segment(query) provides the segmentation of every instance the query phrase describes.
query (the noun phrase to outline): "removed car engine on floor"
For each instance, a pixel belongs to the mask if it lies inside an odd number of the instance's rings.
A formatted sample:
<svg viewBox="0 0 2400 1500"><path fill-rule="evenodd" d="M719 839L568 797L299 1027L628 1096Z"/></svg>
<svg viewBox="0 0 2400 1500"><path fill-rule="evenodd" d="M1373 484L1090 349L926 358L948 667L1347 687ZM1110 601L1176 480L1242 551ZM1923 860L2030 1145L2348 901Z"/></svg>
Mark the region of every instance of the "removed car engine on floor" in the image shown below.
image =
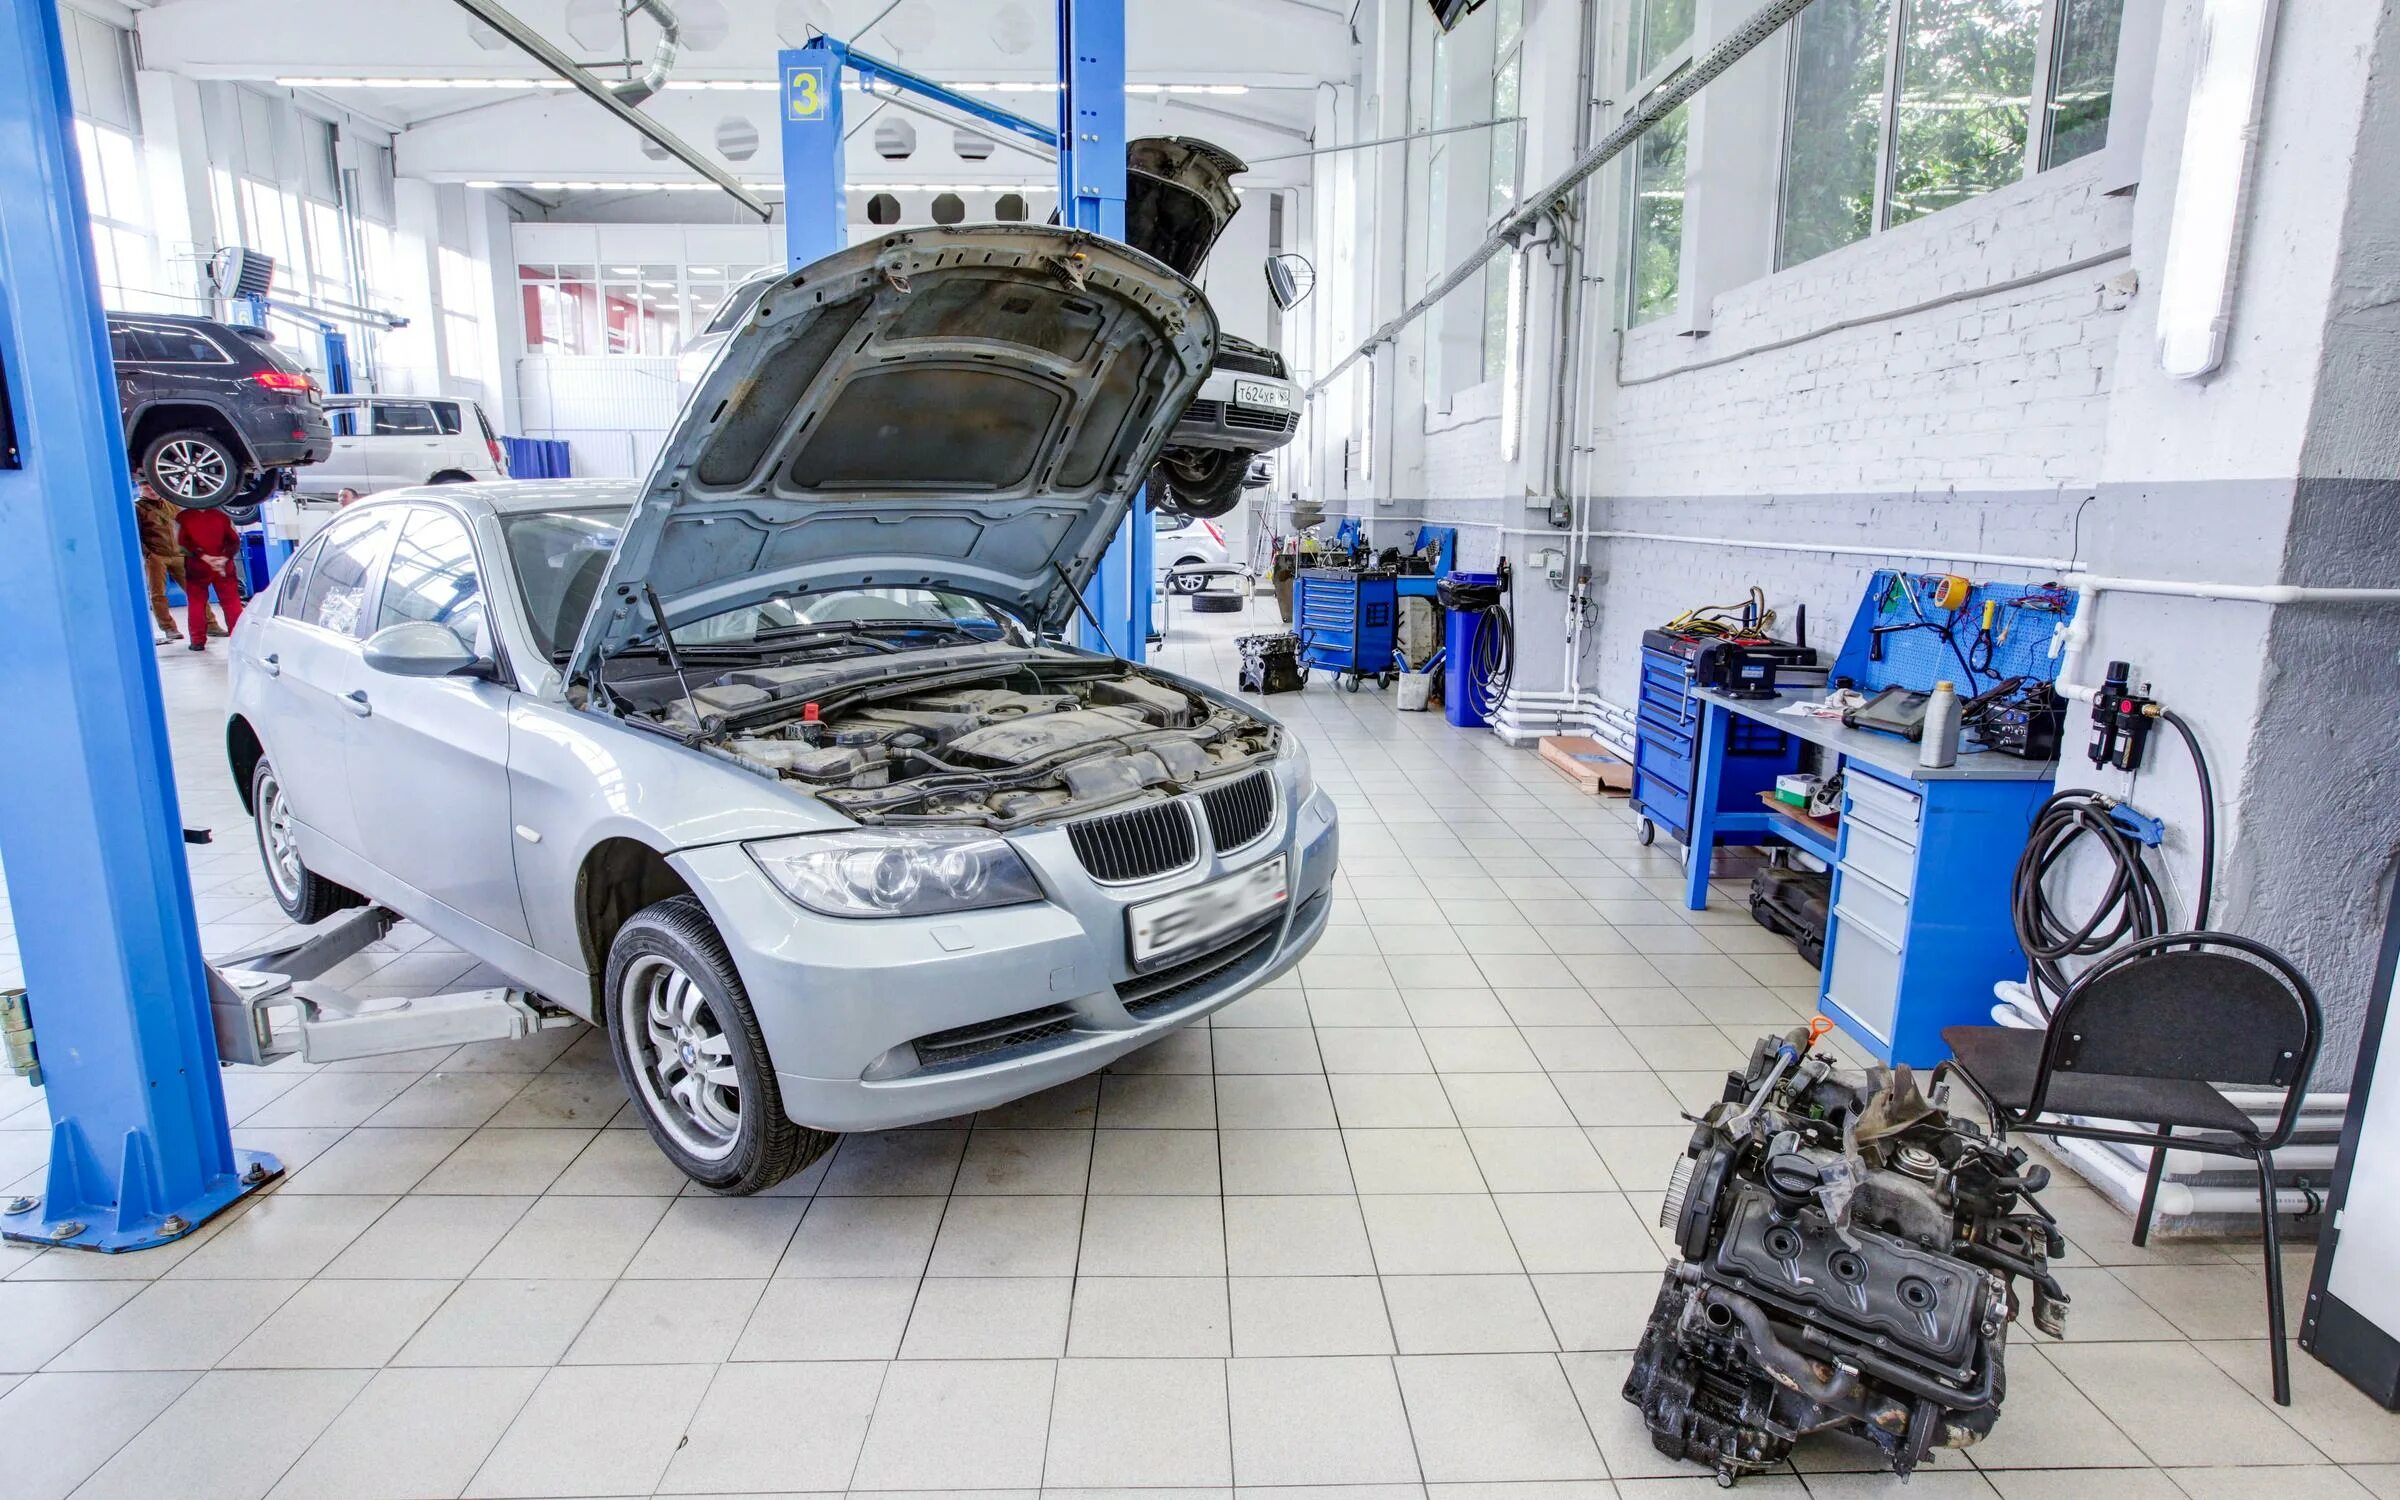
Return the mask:
<svg viewBox="0 0 2400 1500"><path fill-rule="evenodd" d="M1852 1071L1812 1047L1831 1025L1821 1016L1811 1026L1763 1039L1704 1116L1671 1179L1660 1217L1684 1256L1670 1266L1625 1388L1663 1454L1712 1467L1721 1486L1781 1464L1802 1435L1844 1431L1874 1444L1905 1477L1938 1448L1967 1448L1991 1432L2004 1392L2003 1354L2008 1327L2020 1310L2013 1278L2029 1283L2033 1324L2051 1337L2061 1333L2069 1299L2047 1269L2065 1242L2033 1195L2049 1183L2048 1169L1928 1100L1908 1068Z"/></svg>

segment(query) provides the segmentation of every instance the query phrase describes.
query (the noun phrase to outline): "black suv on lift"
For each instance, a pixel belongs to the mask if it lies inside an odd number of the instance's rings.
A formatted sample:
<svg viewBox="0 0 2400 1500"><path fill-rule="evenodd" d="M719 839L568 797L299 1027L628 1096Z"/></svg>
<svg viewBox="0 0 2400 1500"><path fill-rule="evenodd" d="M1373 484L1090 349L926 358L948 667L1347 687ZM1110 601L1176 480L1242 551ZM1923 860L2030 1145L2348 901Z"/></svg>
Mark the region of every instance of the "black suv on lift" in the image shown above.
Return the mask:
<svg viewBox="0 0 2400 1500"><path fill-rule="evenodd" d="M281 485L292 467L330 457L333 437L316 382L299 364L273 345L270 333L194 316L111 312L106 315L129 457L160 495L185 508L252 508Z"/></svg>

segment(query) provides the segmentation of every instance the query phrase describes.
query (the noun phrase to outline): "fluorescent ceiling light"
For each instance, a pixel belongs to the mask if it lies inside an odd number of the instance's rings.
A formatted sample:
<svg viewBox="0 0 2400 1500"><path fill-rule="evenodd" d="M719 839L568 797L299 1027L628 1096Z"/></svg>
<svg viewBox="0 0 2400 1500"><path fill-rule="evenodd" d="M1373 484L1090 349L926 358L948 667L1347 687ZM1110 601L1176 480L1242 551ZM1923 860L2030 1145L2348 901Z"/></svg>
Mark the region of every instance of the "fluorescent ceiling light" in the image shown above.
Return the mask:
<svg viewBox="0 0 2400 1500"><path fill-rule="evenodd" d="M2162 277L2157 333L2161 369L2172 378L2195 379L2215 371L2223 362L2234 298L2242 227L2246 219L2278 0L2203 0L2197 67L2189 102Z"/></svg>

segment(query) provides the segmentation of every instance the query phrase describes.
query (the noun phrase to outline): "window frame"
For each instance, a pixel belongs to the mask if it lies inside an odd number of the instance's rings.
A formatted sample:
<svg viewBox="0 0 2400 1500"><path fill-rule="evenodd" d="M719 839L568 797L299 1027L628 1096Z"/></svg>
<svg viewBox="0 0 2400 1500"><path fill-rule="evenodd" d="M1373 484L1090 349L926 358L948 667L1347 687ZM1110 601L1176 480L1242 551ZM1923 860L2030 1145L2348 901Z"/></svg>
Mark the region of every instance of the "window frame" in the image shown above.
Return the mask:
<svg viewBox="0 0 2400 1500"><path fill-rule="evenodd" d="M373 620L380 614L384 572L409 506L374 508L333 519L312 541L316 551L303 584L312 586L317 569L336 546L347 546L346 535L336 535L337 530L344 532L373 530L379 534L359 583L363 603L358 620L347 634L317 622L313 610L284 617L290 624L317 632L327 638L359 648L372 633ZM300 603L307 605L305 585Z"/></svg>
<svg viewBox="0 0 2400 1500"><path fill-rule="evenodd" d="M2123 90L2112 86L2108 141L2098 150L2055 166L2048 162L2057 51L2062 14L2075 0L2039 0L2031 82L2027 98L2027 128L2016 177L1991 191L2018 184L2053 169L2106 154L2115 141ZM1922 0L1892 0L1885 33L1885 51L1873 193L1867 234L1848 244L1866 243L1905 224L1938 217L1945 209L1935 209L1899 224L1893 221L1891 200L1899 132L1898 109L1909 24ZM1809 19L1806 12L1794 22L1785 42L1784 99L1777 150L1775 208L1770 245L1771 274L1795 268L1835 250L1784 263L1782 256L1790 199L1792 113L1799 97L1798 27ZM2127 3L2119 16L2119 61L2136 4Z"/></svg>
<svg viewBox="0 0 2400 1500"><path fill-rule="evenodd" d="M389 613L393 565L411 528L424 523L446 523L457 528L466 545L475 580L475 605L481 616L480 640L468 640L471 649L479 649L492 664L496 680L514 682L507 666L508 654L501 637L499 609L473 519L445 505L417 502L404 507L376 571L373 620L362 641L390 624L417 623L416 617L392 618ZM447 620L428 620L462 635Z"/></svg>

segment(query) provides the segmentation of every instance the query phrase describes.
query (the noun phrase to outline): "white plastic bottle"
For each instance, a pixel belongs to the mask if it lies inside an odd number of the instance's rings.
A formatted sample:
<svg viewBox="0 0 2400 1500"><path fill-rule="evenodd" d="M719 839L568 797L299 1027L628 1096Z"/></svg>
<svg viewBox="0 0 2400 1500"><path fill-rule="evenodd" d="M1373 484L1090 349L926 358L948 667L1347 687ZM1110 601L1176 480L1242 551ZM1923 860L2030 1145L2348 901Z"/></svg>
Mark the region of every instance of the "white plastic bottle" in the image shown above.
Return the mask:
<svg viewBox="0 0 2400 1500"><path fill-rule="evenodd" d="M1919 765L1931 768L1952 767L1957 761L1962 725L1961 704L1952 681L1938 681L1926 705L1922 736L1919 743Z"/></svg>

